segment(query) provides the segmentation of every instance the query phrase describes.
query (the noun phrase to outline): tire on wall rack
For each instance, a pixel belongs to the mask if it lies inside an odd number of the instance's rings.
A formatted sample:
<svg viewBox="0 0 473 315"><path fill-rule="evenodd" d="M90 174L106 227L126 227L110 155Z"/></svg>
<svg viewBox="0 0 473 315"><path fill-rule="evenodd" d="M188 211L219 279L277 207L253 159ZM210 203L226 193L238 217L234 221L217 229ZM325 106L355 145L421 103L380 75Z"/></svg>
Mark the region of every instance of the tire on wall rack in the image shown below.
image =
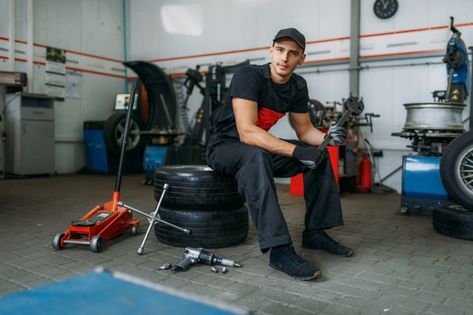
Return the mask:
<svg viewBox="0 0 473 315"><path fill-rule="evenodd" d="M473 210L473 130L470 130L453 140L446 149L442 157L440 165L440 173L443 184L451 199L465 208L469 210Z"/></svg>
<svg viewBox="0 0 473 315"><path fill-rule="evenodd" d="M433 226L436 231L444 235L448 236L462 239L473 240L473 211L469 211L462 207L458 205L452 205L452 206L440 208L433 209L432 214Z"/></svg>
<svg viewBox="0 0 473 315"><path fill-rule="evenodd" d="M109 117L105 123L103 131L104 135L105 142L107 146L112 152L116 153L120 152L123 139L124 132L126 120L126 112L120 112L116 113ZM132 116L130 123L130 127L127 146L127 151L138 149L141 145L141 137L140 133L142 129L142 125L137 118Z"/></svg>
<svg viewBox="0 0 473 315"><path fill-rule="evenodd" d="M226 208L223 210L198 210L200 211L173 209L162 207L159 210L159 215L161 219L183 228L190 229L192 234L186 234L176 229L164 224L158 222L154 227L156 236L162 243L173 246L186 247L220 248L235 245L244 241L248 234L248 208L244 205L233 209Z"/></svg>
<svg viewBox="0 0 473 315"><path fill-rule="evenodd" d="M154 197L158 202L166 182L170 185L162 202L162 206L175 209L191 209L196 210L203 209L208 210L215 209L240 207L244 202L237 189L237 182L232 178L226 177L203 165L169 165L156 169L154 176Z"/></svg>

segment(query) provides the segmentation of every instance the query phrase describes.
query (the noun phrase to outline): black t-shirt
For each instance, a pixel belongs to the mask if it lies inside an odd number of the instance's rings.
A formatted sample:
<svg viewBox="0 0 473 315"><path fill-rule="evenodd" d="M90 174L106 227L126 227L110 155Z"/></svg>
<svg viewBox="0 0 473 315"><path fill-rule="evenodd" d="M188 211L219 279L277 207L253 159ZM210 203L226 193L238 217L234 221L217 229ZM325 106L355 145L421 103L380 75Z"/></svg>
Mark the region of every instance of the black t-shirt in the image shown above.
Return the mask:
<svg viewBox="0 0 473 315"><path fill-rule="evenodd" d="M239 140L232 104L232 98L236 97L257 102L258 110L257 126L265 130L269 130L274 124L288 112L303 113L307 112L307 105L309 100L308 93L307 84L304 78L294 73L286 84L275 84L271 79L269 64L264 65L251 65L245 66L236 71L232 79L224 104L216 109L211 118L211 133L210 142L227 139L232 139Z"/></svg>

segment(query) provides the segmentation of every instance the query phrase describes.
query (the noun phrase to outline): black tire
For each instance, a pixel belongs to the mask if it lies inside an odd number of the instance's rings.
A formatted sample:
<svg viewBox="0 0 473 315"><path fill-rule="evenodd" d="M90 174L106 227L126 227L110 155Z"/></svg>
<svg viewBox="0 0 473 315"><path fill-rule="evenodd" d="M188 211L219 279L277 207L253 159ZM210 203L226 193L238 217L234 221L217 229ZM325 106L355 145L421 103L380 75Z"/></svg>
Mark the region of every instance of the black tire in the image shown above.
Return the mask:
<svg viewBox="0 0 473 315"><path fill-rule="evenodd" d="M162 194L164 184L168 182L169 186L161 204L165 207L176 209L190 209L197 210L201 209L205 210L227 208L235 208L241 206L244 202L237 189L237 183L233 178L225 177L214 171L209 167L201 165L170 165L156 169L154 176L154 196L157 202Z"/></svg>
<svg viewBox="0 0 473 315"><path fill-rule="evenodd" d="M473 240L473 212L469 211L464 208L459 205L441 208L437 208L432 211L433 226L436 231L447 236L469 240Z"/></svg>
<svg viewBox="0 0 473 315"><path fill-rule="evenodd" d="M473 130L471 130L454 139L447 147L442 157L440 165L440 173L443 184L451 199L469 210L473 210Z"/></svg>
<svg viewBox="0 0 473 315"><path fill-rule="evenodd" d="M105 142L108 148L113 152L120 152L122 144L127 112L119 112L121 113L116 113L109 117L105 123L103 131L104 135ZM136 117L132 116L130 123L130 128L128 136L127 151L133 150L141 147L142 139L140 133L142 129L142 125Z"/></svg>
<svg viewBox="0 0 473 315"><path fill-rule="evenodd" d="M183 228L190 229L192 233L188 234L169 226L158 222L155 226L155 233L158 240L165 244L180 247L191 247L218 248L230 246L238 244L244 241L248 234L248 212L246 206L242 206L238 208L222 210L218 211L214 210L203 211L181 210L172 209L161 207L159 211L160 218L171 223Z"/></svg>

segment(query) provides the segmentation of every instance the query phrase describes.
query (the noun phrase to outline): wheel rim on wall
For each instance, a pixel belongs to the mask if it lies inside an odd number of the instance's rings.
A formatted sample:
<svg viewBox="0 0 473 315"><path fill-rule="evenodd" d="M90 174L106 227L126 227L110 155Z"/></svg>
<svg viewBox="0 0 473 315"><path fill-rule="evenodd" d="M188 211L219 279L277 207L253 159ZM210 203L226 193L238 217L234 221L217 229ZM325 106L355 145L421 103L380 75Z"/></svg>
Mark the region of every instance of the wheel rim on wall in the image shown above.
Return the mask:
<svg viewBox="0 0 473 315"><path fill-rule="evenodd" d="M134 148L137 147L140 140L140 128L136 121L132 120L130 122L130 129L128 134L127 145L126 149L129 150ZM115 138L117 142L118 145L121 146L123 142L123 138L125 129L125 126L126 120L124 119L117 124L115 131Z"/></svg>

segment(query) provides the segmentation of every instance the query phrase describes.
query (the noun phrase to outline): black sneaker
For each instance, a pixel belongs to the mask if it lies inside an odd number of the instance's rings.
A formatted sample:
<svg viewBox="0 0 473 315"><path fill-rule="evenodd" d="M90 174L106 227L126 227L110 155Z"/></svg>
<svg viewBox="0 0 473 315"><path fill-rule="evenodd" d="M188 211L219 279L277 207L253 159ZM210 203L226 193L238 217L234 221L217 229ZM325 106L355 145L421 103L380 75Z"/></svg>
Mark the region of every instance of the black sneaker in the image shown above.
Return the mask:
<svg viewBox="0 0 473 315"><path fill-rule="evenodd" d="M321 274L320 270L304 259L297 255L293 247L288 245L283 245L271 249L270 258L270 266L275 269L285 273L297 279L306 281L310 280L314 280L320 278Z"/></svg>
<svg viewBox="0 0 473 315"><path fill-rule="evenodd" d="M318 249L322 249L332 254L348 257L353 255L353 251L351 248L344 246L340 244L334 240L321 229L313 234L309 237L303 236L302 246L306 248Z"/></svg>

